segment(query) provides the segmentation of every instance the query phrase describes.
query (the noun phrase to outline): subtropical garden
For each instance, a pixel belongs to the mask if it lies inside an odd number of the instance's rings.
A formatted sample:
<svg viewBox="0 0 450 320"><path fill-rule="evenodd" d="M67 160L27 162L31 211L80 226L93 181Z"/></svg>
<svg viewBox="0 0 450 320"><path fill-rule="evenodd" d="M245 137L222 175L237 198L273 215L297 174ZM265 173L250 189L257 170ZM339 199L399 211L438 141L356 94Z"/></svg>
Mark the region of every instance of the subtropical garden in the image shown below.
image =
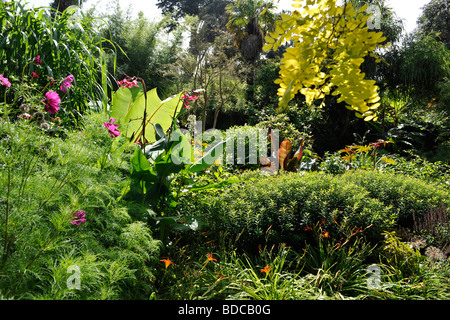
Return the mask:
<svg viewBox="0 0 450 320"><path fill-rule="evenodd" d="M148 20L142 12L135 18L115 0L107 14L83 8L83 1L53 1L48 7L32 8L23 1L0 2L0 295L1 299L114 300L297 300L318 299L389 300L450 299L450 121L450 49L448 4L443 0L432 0L425 6L414 33L404 35L402 22L383 0L292 0L293 11L277 11L277 0L157 0L164 17L157 21Z"/></svg>

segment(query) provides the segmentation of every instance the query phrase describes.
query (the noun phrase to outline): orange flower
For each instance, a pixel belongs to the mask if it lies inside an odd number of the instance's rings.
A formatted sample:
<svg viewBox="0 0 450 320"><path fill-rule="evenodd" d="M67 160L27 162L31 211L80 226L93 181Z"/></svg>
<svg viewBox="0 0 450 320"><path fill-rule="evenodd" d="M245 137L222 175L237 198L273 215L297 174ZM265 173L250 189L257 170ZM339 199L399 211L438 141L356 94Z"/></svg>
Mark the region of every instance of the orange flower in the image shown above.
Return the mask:
<svg viewBox="0 0 450 320"><path fill-rule="evenodd" d="M263 269L262 268L260 272L266 272L264 273L269 274L269 271L273 269L273 268L270 267L270 264L269 266L265 266Z"/></svg>
<svg viewBox="0 0 450 320"><path fill-rule="evenodd" d="M163 259L159 261L166 263L165 264L165 268L167 269L169 265L174 264L170 259Z"/></svg>
<svg viewBox="0 0 450 320"><path fill-rule="evenodd" d="M309 225L307 225L304 230L305 231L311 231L312 229L313 228Z"/></svg>
<svg viewBox="0 0 450 320"><path fill-rule="evenodd" d="M212 254L208 253L207 255L206 253L208 263L210 261L216 261L218 260L214 258L213 259Z"/></svg>
<svg viewBox="0 0 450 320"><path fill-rule="evenodd" d="M330 238L330 236L328 232L329 231L324 230L324 233L322 234L322 238Z"/></svg>

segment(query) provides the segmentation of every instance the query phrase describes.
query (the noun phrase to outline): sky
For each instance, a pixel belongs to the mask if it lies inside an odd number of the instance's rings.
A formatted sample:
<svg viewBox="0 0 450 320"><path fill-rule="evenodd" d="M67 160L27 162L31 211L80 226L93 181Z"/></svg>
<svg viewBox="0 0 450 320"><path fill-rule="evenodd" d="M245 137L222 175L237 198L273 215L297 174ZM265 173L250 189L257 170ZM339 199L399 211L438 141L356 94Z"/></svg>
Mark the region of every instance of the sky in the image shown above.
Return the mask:
<svg viewBox="0 0 450 320"><path fill-rule="evenodd" d="M421 8L431 0L387 0L388 7L391 7L404 22L406 32L412 32L416 26L416 22L421 12ZM120 3L122 8L126 10L131 4L132 14L137 15L137 12L143 11L145 16L151 20L158 19L162 12L156 7L157 0L121 0ZM108 9L109 0L87 0L83 6L88 8L97 3L97 9L106 12ZM285 9L289 10L293 9L290 5L294 2L291 0L280 0L277 6L281 9ZM48 0L27 0L28 3L33 6L46 6L52 1Z"/></svg>

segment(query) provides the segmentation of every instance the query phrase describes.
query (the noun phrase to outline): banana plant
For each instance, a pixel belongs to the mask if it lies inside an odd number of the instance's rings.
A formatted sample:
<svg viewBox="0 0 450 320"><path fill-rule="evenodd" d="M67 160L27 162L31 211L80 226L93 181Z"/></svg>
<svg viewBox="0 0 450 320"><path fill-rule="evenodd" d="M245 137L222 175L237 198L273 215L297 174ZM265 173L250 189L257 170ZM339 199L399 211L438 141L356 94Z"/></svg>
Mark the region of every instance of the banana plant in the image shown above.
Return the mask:
<svg viewBox="0 0 450 320"><path fill-rule="evenodd" d="M141 78L133 77L128 77L124 80L128 84L135 84L133 85L126 85L119 88L115 93L112 100L111 117L117 119L121 133L126 137L130 139L131 142L145 144L152 143L156 141L154 126L158 122L163 131L167 131L172 125L172 119L177 117L183 110L182 92L163 101L159 98L156 88L147 91L145 83Z"/></svg>
<svg viewBox="0 0 450 320"><path fill-rule="evenodd" d="M188 133L184 134L178 129L175 120L173 122L173 129L170 136L166 134L160 124L155 124L155 136L158 140L153 143L135 151L131 159L132 169L131 176L133 182L128 191L128 195L139 195L143 202L147 202L152 205L155 211L162 216L167 206L172 207L176 206L178 198L188 193L213 188L219 188L234 182L233 180L227 180L213 184L202 184L197 180L187 177L206 170L212 165L211 158L214 162L218 158L226 140L215 145L204 154L202 158L196 161L195 160ZM186 178L184 188L175 194L172 189L172 182L180 175ZM183 154L187 149L189 154Z"/></svg>
<svg viewBox="0 0 450 320"><path fill-rule="evenodd" d="M148 203L156 214L150 217L149 221L160 233L160 239L167 241L170 230L199 230L206 225L202 217L192 216L170 215L174 213L178 203L179 198L190 192L222 187L237 181L229 179L216 183L202 183L200 179L196 179L196 174L206 170L212 165L211 158L215 160L214 153L218 157L226 141L222 141L210 149L201 159L194 161L194 155L191 147L189 134L183 134L176 126L176 122L174 119L170 137L159 124L155 124L155 135L157 141L141 149L136 150L131 160L132 168L132 183L127 191L126 198L137 197L144 203ZM184 188L177 189L173 187L173 181L181 176ZM182 153L188 149L187 155Z"/></svg>
<svg viewBox="0 0 450 320"><path fill-rule="evenodd" d="M179 129L177 125L177 119L185 110L184 106L197 98L201 91L182 92L163 101L160 100L155 89L147 91L143 79L126 77L120 84L126 83L114 95L111 116L118 120L120 130L130 141L140 145L133 154L131 160L131 184L123 190L122 194L125 199L133 200L149 207L154 214L150 217L150 222L159 227L161 239L166 240L168 231L174 229L183 230L188 229L195 230L204 225L201 217L175 216L178 199L190 192L222 187L235 182L235 180L226 180L215 183L204 183L197 178L202 172L211 167L221 154L226 140L218 143L204 153L203 157L197 160L194 156L190 135ZM183 188L174 188L174 181L179 178L183 183Z"/></svg>

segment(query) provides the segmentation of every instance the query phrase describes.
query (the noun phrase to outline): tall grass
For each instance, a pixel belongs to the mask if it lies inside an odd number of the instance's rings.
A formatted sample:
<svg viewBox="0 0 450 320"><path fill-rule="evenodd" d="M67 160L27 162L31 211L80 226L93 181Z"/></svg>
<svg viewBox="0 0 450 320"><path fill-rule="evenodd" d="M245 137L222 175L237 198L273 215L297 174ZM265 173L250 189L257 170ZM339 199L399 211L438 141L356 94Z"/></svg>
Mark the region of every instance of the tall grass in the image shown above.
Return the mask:
<svg viewBox="0 0 450 320"><path fill-rule="evenodd" d="M40 76L35 81L43 87L47 86L50 78L54 79L56 90L59 86L59 82L70 74L75 77L74 86L68 92L69 98L62 108L65 113L71 115L81 115L93 102L99 108L105 110L108 99L107 94L107 75L104 50L104 43L109 41L97 35L93 19L85 17L78 7L69 7L63 14L57 14L52 17L51 8L25 8L22 1L13 1L9 2L0 2L0 69L4 75L13 80L13 88L16 87L14 81L23 83L23 77L28 77L33 71ZM14 97L10 97L8 102L20 100L20 93L17 89ZM40 56L41 64L32 63L35 56Z"/></svg>

